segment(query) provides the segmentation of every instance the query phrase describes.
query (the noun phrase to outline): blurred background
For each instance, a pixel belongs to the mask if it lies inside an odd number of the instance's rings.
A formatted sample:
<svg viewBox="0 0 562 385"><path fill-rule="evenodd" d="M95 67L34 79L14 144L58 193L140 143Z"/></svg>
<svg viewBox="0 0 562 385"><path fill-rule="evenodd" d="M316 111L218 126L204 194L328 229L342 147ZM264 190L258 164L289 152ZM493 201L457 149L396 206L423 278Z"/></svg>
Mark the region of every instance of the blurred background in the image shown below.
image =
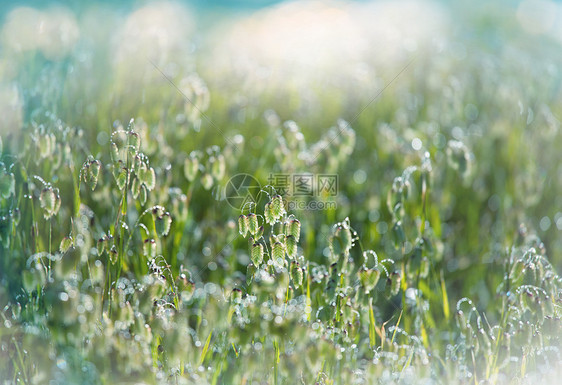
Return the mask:
<svg viewBox="0 0 562 385"><path fill-rule="evenodd" d="M321 164L291 164L292 170L306 169L339 172L342 186L337 213L329 214L328 222L349 216L374 245L383 243L390 216L384 200L393 180L407 166L418 163L427 150L435 163L435 178L439 181L433 197L444 204L435 210L438 236L445 244L442 254L450 271L461 275L474 260L489 262L517 236L521 223L541 238L555 266L562 267L562 174L561 133L562 3L542 0L482 2L392 1L160 1L58 1L3 3L0 9L0 130L5 146L17 149L27 128L56 119L81 128L94 156L108 145L108 134L115 121L127 122L132 117L141 118L153 132L161 133L174 148L163 148L162 167L195 149L245 140L246 157L230 165L226 176L245 171L265 180L271 171L284 171L278 156L265 144L273 138L264 127L277 127L285 121L294 120L310 144L316 142L341 118L349 121L357 136L355 149L345 164L329 170ZM447 144L451 139L463 143L470 168L457 179L447 172ZM199 219L212 203L203 198Z"/></svg>

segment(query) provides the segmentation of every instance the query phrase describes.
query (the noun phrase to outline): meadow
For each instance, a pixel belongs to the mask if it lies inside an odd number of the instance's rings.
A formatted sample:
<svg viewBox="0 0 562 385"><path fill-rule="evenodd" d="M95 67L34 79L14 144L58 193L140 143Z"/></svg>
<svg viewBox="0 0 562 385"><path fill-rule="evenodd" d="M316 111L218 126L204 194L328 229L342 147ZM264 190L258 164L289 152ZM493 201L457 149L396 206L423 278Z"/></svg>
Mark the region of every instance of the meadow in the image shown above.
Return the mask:
<svg viewBox="0 0 562 385"><path fill-rule="evenodd" d="M519 384L556 384L561 373L562 259L562 48L562 6L544 0L532 13L533 2L454 6L409 0L397 2L317 2L283 3L259 9L204 8L168 2L120 5L16 6L2 10L0 57L0 384Z"/></svg>

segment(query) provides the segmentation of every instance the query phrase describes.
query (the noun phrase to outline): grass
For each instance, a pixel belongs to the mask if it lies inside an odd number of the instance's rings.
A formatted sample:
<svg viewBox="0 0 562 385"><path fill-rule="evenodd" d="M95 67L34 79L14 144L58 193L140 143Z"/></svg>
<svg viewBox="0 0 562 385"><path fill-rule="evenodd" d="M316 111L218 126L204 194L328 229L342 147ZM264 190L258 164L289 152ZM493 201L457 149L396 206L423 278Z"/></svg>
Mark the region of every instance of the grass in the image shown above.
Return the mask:
<svg viewBox="0 0 562 385"><path fill-rule="evenodd" d="M201 52L190 70L175 72L150 62L142 65L148 83L134 83L124 67L113 68L101 41L92 47L83 42L58 61L33 50L12 58L20 68L9 81L17 88L22 100L21 119L13 130L0 129L0 380L6 383L112 384L117 383L224 384L330 384L393 383L524 384L555 380L560 364L562 281L558 273L562 267L560 154L561 78L553 69L562 63L554 41L529 47L528 37L515 35L494 52L485 36L462 42L474 52L460 60L453 42L474 24L486 32L488 19L474 11L443 48L422 54L361 115L356 113L374 97L371 92L309 90L320 95L311 109L295 108L305 96L296 84L274 91L258 87L251 78L240 82L230 79ZM314 197L291 197L271 175L307 175L338 176L337 195L316 189ZM251 174L260 184L255 202L233 206L225 194L228 179L240 173ZM92 63L111 80L96 80L84 75ZM508 32L512 24L497 27Z"/></svg>

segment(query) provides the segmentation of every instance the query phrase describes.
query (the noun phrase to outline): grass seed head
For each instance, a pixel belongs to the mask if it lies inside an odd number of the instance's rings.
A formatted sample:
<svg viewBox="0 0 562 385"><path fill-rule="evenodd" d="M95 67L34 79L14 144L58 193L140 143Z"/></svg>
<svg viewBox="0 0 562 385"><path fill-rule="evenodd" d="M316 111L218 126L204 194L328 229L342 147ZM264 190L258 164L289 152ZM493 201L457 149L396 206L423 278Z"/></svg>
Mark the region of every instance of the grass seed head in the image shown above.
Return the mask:
<svg viewBox="0 0 562 385"><path fill-rule="evenodd" d="M237 288L235 288L232 290L231 297L231 302L235 304L240 304L242 300L242 293L241 289Z"/></svg>
<svg viewBox="0 0 562 385"><path fill-rule="evenodd" d="M367 294L373 290L378 282L381 274L380 270L376 268L370 268L362 267L358 272L358 277L365 292Z"/></svg>
<svg viewBox="0 0 562 385"><path fill-rule="evenodd" d="M363 252L363 265L368 268L373 268L378 265L378 256L375 251L371 250L367 250Z"/></svg>
<svg viewBox="0 0 562 385"><path fill-rule="evenodd" d="M73 244L73 240L72 237L66 236L61 240L61 242L59 248L60 252L64 254L65 253L71 248Z"/></svg>
<svg viewBox="0 0 562 385"><path fill-rule="evenodd" d="M133 131L129 131L127 134L128 138L128 146L136 151L140 151L141 140L140 135L137 133Z"/></svg>
<svg viewBox="0 0 562 385"><path fill-rule="evenodd" d="M247 216L242 214L242 215L239 216L238 221L238 227L240 235L244 236L245 238L248 233L249 229L249 220Z"/></svg>
<svg viewBox="0 0 562 385"><path fill-rule="evenodd" d="M11 173L4 171L5 172L0 172L0 197L4 198L5 199L9 198L12 194L15 194L15 178L13 173Z"/></svg>
<svg viewBox="0 0 562 385"><path fill-rule="evenodd" d="M258 240L262 237L263 237L264 231L264 227L263 225L259 227L258 230L255 235L255 239Z"/></svg>
<svg viewBox="0 0 562 385"><path fill-rule="evenodd" d="M143 244L143 254L148 258L154 258L156 255L156 243L154 239L146 239Z"/></svg>
<svg viewBox="0 0 562 385"><path fill-rule="evenodd" d="M341 256L347 256L352 246L353 242L353 237L349 228L349 227L343 224L339 224L335 226L329 239L329 245L333 262L337 260Z"/></svg>
<svg viewBox="0 0 562 385"><path fill-rule="evenodd" d="M273 244L272 249L272 258L274 263L279 266L279 265L283 265L285 251L284 247L282 243L278 241L277 241Z"/></svg>
<svg viewBox="0 0 562 385"><path fill-rule="evenodd" d="M273 216L276 220L282 217L285 213L285 207L284 207L282 198L280 195L276 195L272 197L271 202L271 211Z"/></svg>
<svg viewBox="0 0 562 385"><path fill-rule="evenodd" d="M143 185L141 185L140 193L139 196L141 205L143 206L145 205L147 200L148 192L147 188Z"/></svg>
<svg viewBox="0 0 562 385"><path fill-rule="evenodd" d="M118 252L117 247L114 245L113 244L109 250L109 256L111 264L115 264L117 262Z"/></svg>
<svg viewBox="0 0 562 385"><path fill-rule="evenodd" d="M447 159L449 163L450 167L457 171L464 177L470 173L471 163L471 155L469 150L464 143L456 140L452 140L448 142L446 151L447 155Z"/></svg>
<svg viewBox="0 0 562 385"><path fill-rule="evenodd" d="M94 160L89 163L89 167L87 169L87 183L89 187L90 187L92 191L94 190L98 182L99 175L101 168L101 162L97 160Z"/></svg>
<svg viewBox="0 0 562 385"><path fill-rule="evenodd" d="M252 263L251 263L247 265L246 280L247 285L249 285L252 281L257 270L255 265Z"/></svg>
<svg viewBox="0 0 562 385"><path fill-rule="evenodd" d="M184 164L184 175L188 181L193 182L195 179L199 170L199 161L198 157L194 154L191 154L185 159Z"/></svg>
<svg viewBox="0 0 562 385"><path fill-rule="evenodd" d="M40 204L44 211L44 216L46 220L57 214L58 210L60 209L61 201L58 188L53 188L49 186L44 188L41 192L40 197Z"/></svg>
<svg viewBox="0 0 562 385"><path fill-rule="evenodd" d="M393 297L394 296L398 294L400 290L401 280L401 276L399 272L395 271L396 272L391 273L390 282L390 293Z"/></svg>
<svg viewBox="0 0 562 385"><path fill-rule="evenodd" d="M39 152L39 157L43 159L47 158L52 155L55 149L56 145L56 140L55 136L51 133L48 134L40 135L37 141L37 144Z"/></svg>
<svg viewBox="0 0 562 385"><path fill-rule="evenodd" d="M102 236L97 242L97 248L98 256L101 256L105 250L107 246L108 241L106 236Z"/></svg>
<svg viewBox="0 0 562 385"><path fill-rule="evenodd" d="M458 309L455 315L455 319L458 327L463 333L467 331L467 326L468 324L465 316L463 311Z"/></svg>
<svg viewBox="0 0 562 385"><path fill-rule="evenodd" d="M296 261L292 261L291 264L290 271L290 275L292 280L295 287L296 288L300 287L302 285L304 274L303 275L303 270L300 266Z"/></svg>
<svg viewBox="0 0 562 385"><path fill-rule="evenodd" d="M167 236L169 233L171 227L172 221L172 220L171 216L169 212L166 212L162 215L157 217L155 221L155 225L157 233L161 236Z"/></svg>
<svg viewBox="0 0 562 385"><path fill-rule="evenodd" d="M285 229L286 233L287 236L292 235L297 242L300 240L301 222L297 219L291 219Z"/></svg>
<svg viewBox="0 0 562 385"><path fill-rule="evenodd" d="M271 202L267 202L264 209L264 215L266 223L267 223L271 225L275 223L276 219L276 218L273 213Z"/></svg>
<svg viewBox="0 0 562 385"><path fill-rule="evenodd" d="M248 230L251 234L255 236L258 233L259 229L258 219L256 214L252 213L251 213L247 215L248 225Z"/></svg>
<svg viewBox="0 0 562 385"><path fill-rule="evenodd" d="M264 250L263 244L259 243L255 243L252 245L251 254L251 259L253 264L258 267L260 266L263 260Z"/></svg>
<svg viewBox="0 0 562 385"><path fill-rule="evenodd" d="M141 172L140 170L139 178L149 191L153 190L155 186L156 182L155 173L154 169L151 167L144 167L146 168L141 167Z"/></svg>
<svg viewBox="0 0 562 385"><path fill-rule="evenodd" d="M204 173L201 178L201 182L205 190L210 190L214 183L214 180L212 175L208 173Z"/></svg>
<svg viewBox="0 0 562 385"><path fill-rule="evenodd" d="M141 155L137 154L136 154L133 159L132 164L132 170L138 176L142 167L143 162L142 161Z"/></svg>
<svg viewBox="0 0 562 385"><path fill-rule="evenodd" d="M137 199L140 194L141 190L141 183L138 177L134 177L132 178L131 189L131 193L134 199Z"/></svg>
<svg viewBox="0 0 562 385"><path fill-rule="evenodd" d="M128 170L126 167L117 168L114 174L118 189L121 191L124 189L127 183L128 175Z"/></svg>
<svg viewBox="0 0 562 385"><path fill-rule="evenodd" d="M287 253L288 257L292 259L296 258L298 248L296 238L292 235L290 235L285 238L285 242Z"/></svg>
<svg viewBox="0 0 562 385"><path fill-rule="evenodd" d="M213 157L214 161L211 164L211 173L216 180L222 180L224 177L226 168L225 159L223 155L219 154L215 157Z"/></svg>
<svg viewBox="0 0 562 385"><path fill-rule="evenodd" d="M112 142L110 148L111 146L111 157L113 162L117 162L120 160L122 160L122 157L119 149L116 143L114 142Z"/></svg>

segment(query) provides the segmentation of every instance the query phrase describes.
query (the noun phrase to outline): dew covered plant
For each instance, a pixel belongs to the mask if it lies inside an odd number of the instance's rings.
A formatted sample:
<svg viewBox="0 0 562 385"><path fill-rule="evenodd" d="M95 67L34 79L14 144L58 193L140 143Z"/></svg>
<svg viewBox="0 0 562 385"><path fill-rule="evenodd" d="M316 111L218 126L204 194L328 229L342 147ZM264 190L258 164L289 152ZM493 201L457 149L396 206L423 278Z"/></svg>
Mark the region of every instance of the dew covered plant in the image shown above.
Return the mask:
<svg viewBox="0 0 562 385"><path fill-rule="evenodd" d="M458 44L472 23L488 23L494 16L473 13L468 25L426 49L406 70L375 100L373 89L347 89L336 78L309 85L272 78L269 89L252 77L236 80L238 60L228 72L197 47L159 60L117 57L109 59L101 41L83 39L61 59L41 45L36 53L13 51L10 84L20 92L21 114L10 130L0 126L0 382L5 384L512 384L557 383L562 365L562 236L560 126L562 57L550 53L551 44L528 48L525 38L505 40L501 58L489 41L474 35L474 52L467 56ZM349 72L360 78L367 68L382 66L377 58L349 58ZM95 81L84 75L94 68L112 79ZM319 182L332 178L334 191ZM132 72L129 61L144 72Z"/></svg>

